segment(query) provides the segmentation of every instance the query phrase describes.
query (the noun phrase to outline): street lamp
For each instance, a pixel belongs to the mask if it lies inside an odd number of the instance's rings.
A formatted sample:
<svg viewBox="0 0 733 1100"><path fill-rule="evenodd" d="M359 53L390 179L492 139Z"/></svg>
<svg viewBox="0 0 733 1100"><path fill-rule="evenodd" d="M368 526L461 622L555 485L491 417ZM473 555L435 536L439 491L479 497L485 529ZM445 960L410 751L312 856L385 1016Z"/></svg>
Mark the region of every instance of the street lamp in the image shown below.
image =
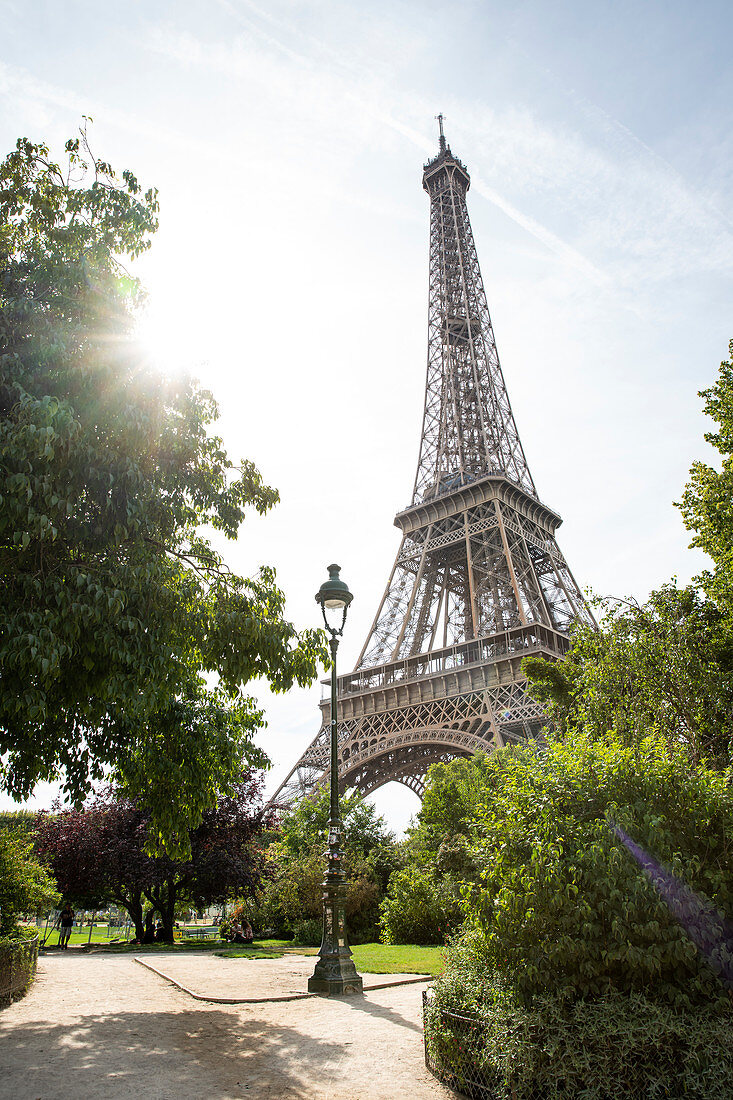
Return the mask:
<svg viewBox="0 0 733 1100"><path fill-rule="evenodd" d="M308 991L330 995L339 994L357 994L363 992L362 978L357 973L347 941L345 915L346 878L341 847L343 829L339 807L338 773L337 687L336 654L345 623L348 609L353 597L345 582L339 578L339 565L329 565L329 579L322 584L315 598L321 607L326 628L329 633L332 662L331 672L330 811L328 826L328 865L323 887L323 932L318 961L313 974L308 983Z"/></svg>

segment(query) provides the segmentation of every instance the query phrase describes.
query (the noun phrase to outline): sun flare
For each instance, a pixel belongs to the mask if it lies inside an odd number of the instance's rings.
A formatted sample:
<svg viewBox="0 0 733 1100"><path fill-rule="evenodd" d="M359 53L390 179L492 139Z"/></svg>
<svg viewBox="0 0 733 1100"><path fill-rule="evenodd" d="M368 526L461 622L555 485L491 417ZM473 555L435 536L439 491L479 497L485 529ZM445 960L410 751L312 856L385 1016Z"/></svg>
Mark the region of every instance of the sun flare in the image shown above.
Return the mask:
<svg viewBox="0 0 733 1100"><path fill-rule="evenodd" d="M190 333L180 312L157 310L151 307L140 316L136 324L135 337L145 355L156 368L167 375L176 374L199 373L202 356L197 354L195 343L191 342Z"/></svg>

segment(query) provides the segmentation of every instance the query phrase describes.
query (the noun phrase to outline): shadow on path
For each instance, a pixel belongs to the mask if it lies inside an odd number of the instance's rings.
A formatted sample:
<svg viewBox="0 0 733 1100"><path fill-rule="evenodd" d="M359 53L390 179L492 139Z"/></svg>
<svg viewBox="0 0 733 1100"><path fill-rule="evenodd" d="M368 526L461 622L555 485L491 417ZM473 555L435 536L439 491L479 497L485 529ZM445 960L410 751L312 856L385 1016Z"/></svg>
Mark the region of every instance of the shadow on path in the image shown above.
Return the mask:
<svg viewBox="0 0 733 1100"><path fill-rule="evenodd" d="M385 1006L376 1003L367 996L360 997L339 998L340 1002L358 1012L362 1012L375 1017L383 1019L394 1025L410 1029L422 1035L423 1029L420 1025L413 1023L398 1012Z"/></svg>
<svg viewBox="0 0 733 1100"><path fill-rule="evenodd" d="M340 1062L346 1052L346 1044L311 1037L292 1027L243 1018L223 1011L195 1009L190 1011L126 1012L78 1017L67 1026L21 1021L1 1036L0 1077L4 1096L17 1099L73 1095L78 1100L117 1100L122 1098L263 1097L311 1098L316 1094L312 1084L323 1079L324 1066Z"/></svg>

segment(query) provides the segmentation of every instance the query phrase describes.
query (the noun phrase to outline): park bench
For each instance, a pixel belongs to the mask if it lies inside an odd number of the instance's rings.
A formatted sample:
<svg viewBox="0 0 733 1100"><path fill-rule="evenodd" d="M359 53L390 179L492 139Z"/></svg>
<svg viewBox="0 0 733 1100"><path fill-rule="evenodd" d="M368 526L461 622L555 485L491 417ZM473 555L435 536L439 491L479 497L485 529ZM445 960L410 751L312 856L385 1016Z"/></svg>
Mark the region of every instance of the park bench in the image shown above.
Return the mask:
<svg viewBox="0 0 733 1100"><path fill-rule="evenodd" d="M218 926L202 926L185 929L185 934L186 938L192 938L204 940L219 938L219 930Z"/></svg>

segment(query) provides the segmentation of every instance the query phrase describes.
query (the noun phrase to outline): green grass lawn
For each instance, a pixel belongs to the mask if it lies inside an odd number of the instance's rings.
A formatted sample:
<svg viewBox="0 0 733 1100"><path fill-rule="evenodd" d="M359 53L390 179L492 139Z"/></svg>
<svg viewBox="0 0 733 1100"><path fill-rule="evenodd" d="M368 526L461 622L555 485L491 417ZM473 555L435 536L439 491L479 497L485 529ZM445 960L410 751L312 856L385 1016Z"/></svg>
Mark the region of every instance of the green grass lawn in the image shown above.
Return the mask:
<svg viewBox="0 0 733 1100"><path fill-rule="evenodd" d="M352 951L357 970L363 973L406 973L429 974L435 977L444 971L443 946L399 945L390 945L373 943L353 946Z"/></svg>
<svg viewBox="0 0 733 1100"><path fill-rule="evenodd" d="M265 959L280 958L287 954L316 955L318 948L298 946L288 940L274 939L257 940L251 945L228 945L217 939L213 940L181 939L172 944L135 945L131 943L113 943L106 937L106 929L102 927L93 930L91 945L96 952L147 954L160 953L210 952L224 958ZM352 950L355 964L359 972L367 974L388 974L397 973L438 975L443 970L443 948L436 946L371 944L353 945ZM81 932L73 931L70 942L72 946L87 945L88 929ZM47 947L55 948L58 943L58 931L48 934Z"/></svg>
<svg viewBox="0 0 733 1100"><path fill-rule="evenodd" d="M95 927L92 932L91 944L109 944L111 939L118 938L123 934L121 929L117 929L113 930L108 938L106 927ZM72 945L77 945L86 944L89 940L89 929L87 928L82 931L73 930L69 942ZM46 934L47 939L46 946L57 946L59 939L59 929L53 930L49 927L48 931ZM42 940L44 935L44 931L42 927L39 931Z"/></svg>
<svg viewBox="0 0 733 1100"><path fill-rule="evenodd" d="M443 948L438 946L400 945L388 945L374 943L352 946L352 952L357 970L362 973L379 974L406 973L438 975L443 971ZM317 948L295 947L290 941L259 941L251 947L230 947L217 951L217 955L227 958L265 958L280 957L284 954L291 953L317 955ZM261 945L265 951L256 951Z"/></svg>

